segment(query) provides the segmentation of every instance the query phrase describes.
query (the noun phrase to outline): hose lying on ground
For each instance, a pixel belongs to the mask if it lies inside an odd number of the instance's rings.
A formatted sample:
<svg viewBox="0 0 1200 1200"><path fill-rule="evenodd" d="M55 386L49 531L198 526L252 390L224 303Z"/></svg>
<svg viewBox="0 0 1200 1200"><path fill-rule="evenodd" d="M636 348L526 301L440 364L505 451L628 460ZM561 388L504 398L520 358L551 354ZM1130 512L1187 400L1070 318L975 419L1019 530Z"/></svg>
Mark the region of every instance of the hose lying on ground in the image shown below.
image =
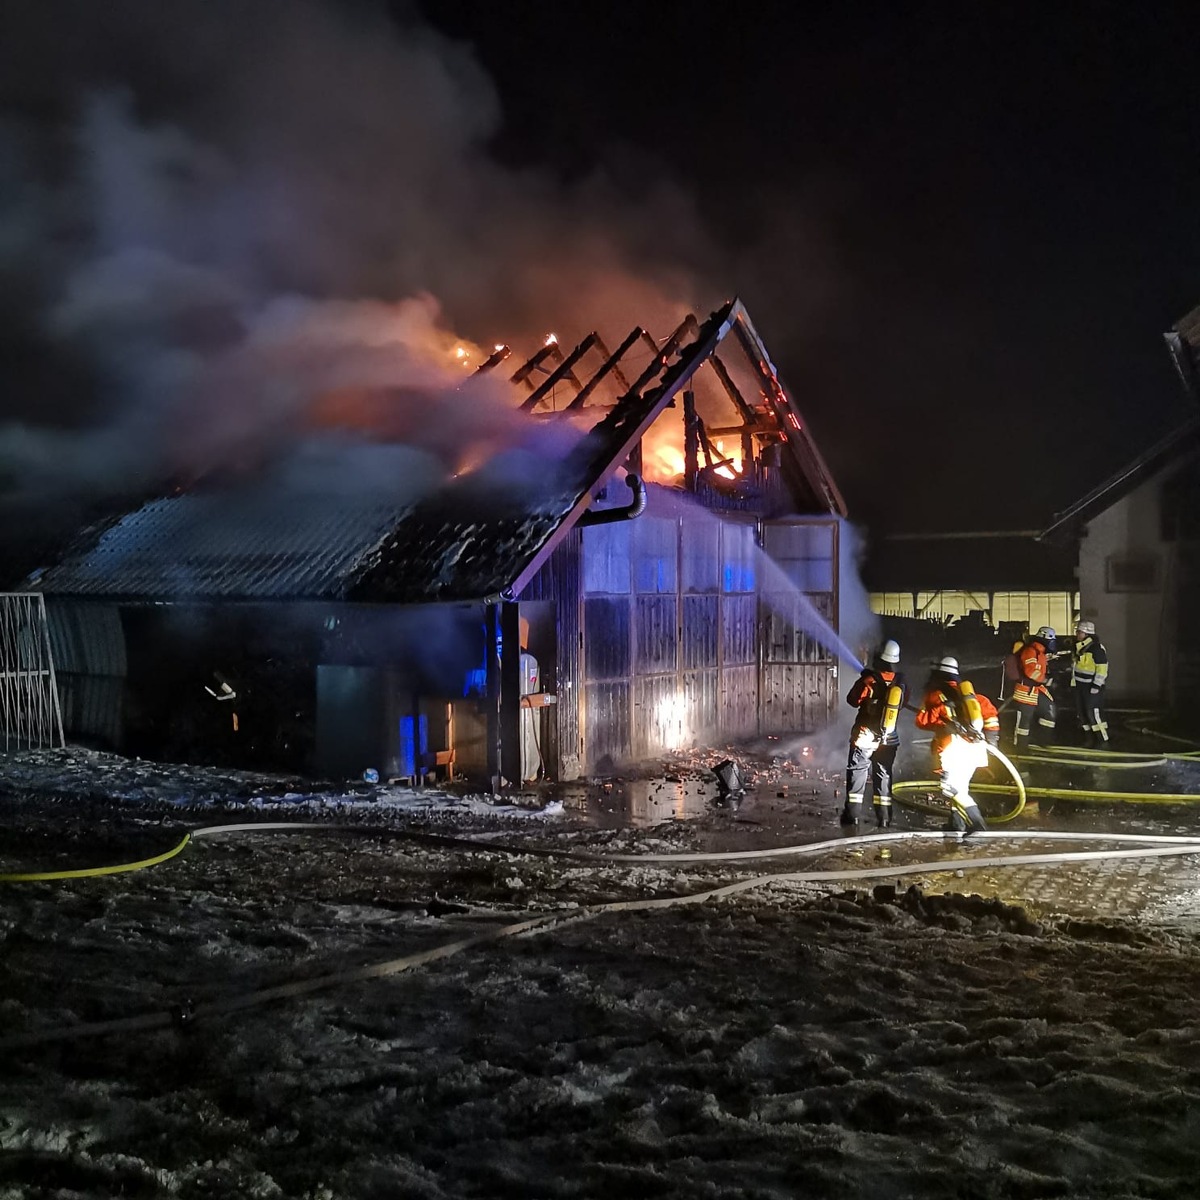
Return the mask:
<svg viewBox="0 0 1200 1200"><path fill-rule="evenodd" d="M1010 866L1042 866L1086 861L1177 856L1200 854L1200 837L1066 833L1025 835L1028 840L1119 841L1140 843L1135 849L998 856L841 870L775 873L756 876L689 895L605 903L570 912L534 917L416 953L193 1005L183 1005L136 1016L33 1032L0 1039L0 1054L41 1045L83 1038L188 1027L201 1019L221 1016L280 1000L296 998L350 983L388 977L495 941L592 920L609 913L643 911L705 902L774 883L833 883ZM822 848L876 845L889 840L947 839L942 831L906 831L839 839L821 844ZM1014 834L980 832L970 836L972 845L983 839L1014 840ZM816 845L782 848L796 854L814 852ZM510 847L478 842L479 849L512 851ZM212 832L232 832L234 827L212 827ZM238 830L265 828L251 825Z"/></svg>

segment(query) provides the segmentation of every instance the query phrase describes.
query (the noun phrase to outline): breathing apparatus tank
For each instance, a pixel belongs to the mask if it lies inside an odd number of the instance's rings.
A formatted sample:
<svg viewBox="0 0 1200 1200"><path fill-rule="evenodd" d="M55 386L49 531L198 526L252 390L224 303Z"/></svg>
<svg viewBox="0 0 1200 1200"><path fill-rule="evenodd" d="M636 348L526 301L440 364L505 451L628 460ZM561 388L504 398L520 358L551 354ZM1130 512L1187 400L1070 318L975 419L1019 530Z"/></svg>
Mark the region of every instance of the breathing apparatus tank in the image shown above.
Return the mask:
<svg viewBox="0 0 1200 1200"><path fill-rule="evenodd" d="M881 723L881 732L885 738L894 734L903 700L904 693L902 688L894 683L887 691L885 707Z"/></svg>
<svg viewBox="0 0 1200 1200"><path fill-rule="evenodd" d="M960 704L964 723L977 733L982 734L984 725L982 709L970 680L962 679L959 686Z"/></svg>

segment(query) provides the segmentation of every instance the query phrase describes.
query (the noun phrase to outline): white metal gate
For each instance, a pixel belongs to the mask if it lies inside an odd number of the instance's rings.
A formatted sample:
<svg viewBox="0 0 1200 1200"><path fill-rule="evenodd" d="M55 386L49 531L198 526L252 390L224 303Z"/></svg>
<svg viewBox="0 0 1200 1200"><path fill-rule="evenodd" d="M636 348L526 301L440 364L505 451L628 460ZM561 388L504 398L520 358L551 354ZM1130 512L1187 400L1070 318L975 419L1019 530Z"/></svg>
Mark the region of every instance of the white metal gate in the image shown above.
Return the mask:
<svg viewBox="0 0 1200 1200"><path fill-rule="evenodd" d="M3 724L3 746L5 750L24 748L61 748L64 744L63 724L48 632L44 599L41 593L0 593L0 720Z"/></svg>

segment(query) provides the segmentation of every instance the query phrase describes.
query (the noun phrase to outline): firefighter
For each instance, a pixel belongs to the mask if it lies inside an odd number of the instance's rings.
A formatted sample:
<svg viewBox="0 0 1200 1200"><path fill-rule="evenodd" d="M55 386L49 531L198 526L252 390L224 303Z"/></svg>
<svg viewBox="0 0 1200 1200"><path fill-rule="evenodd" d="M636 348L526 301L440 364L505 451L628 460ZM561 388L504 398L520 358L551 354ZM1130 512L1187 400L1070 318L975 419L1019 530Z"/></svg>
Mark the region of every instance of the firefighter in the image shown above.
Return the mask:
<svg viewBox="0 0 1200 1200"><path fill-rule="evenodd" d="M989 763L985 742L996 746L999 741L999 716L994 704L986 697L975 693L968 680L960 680L958 661L952 657L945 657L936 665L927 683L922 705L916 716L916 725L933 733L931 748L934 768L940 780L942 794L949 801L951 814L948 829L968 834L988 828L978 805L968 790L974 772Z"/></svg>
<svg viewBox="0 0 1200 1200"><path fill-rule="evenodd" d="M1048 687L1050 659L1055 650L1056 631L1047 626L1042 626L1028 639L1017 655L1016 667L1019 677L1010 696L1016 711L1014 739L1017 748L1050 738L1056 724L1056 711L1053 696Z"/></svg>
<svg viewBox="0 0 1200 1200"><path fill-rule="evenodd" d="M1071 685L1075 693L1078 716L1086 746L1105 746L1109 740L1108 726L1101 713L1101 704L1107 682L1109 664L1107 650L1096 635L1095 624L1089 620L1079 620L1076 625Z"/></svg>
<svg viewBox="0 0 1200 1200"><path fill-rule="evenodd" d="M896 728L899 714L907 698L907 688L903 675L899 672L900 648L895 640L887 640L877 656L874 665L864 669L847 694L846 702L858 711L851 733L846 772L846 801L839 818L841 825L858 825L869 775L872 791L873 806L878 829L892 825L892 770L899 744Z"/></svg>

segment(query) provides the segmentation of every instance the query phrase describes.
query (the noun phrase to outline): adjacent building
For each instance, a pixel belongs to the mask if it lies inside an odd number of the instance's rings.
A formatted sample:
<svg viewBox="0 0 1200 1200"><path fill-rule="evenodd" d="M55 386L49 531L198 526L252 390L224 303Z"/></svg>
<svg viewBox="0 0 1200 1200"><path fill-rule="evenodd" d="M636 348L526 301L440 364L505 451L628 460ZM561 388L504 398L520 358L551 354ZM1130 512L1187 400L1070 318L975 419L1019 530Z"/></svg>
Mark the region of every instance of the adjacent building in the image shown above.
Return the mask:
<svg viewBox="0 0 1200 1200"><path fill-rule="evenodd" d="M1114 701L1170 707L1184 714L1192 711L1200 679L1200 622L1196 615L1196 598L1200 593L1200 419L1199 415L1182 423L1060 514L1040 536L1044 544L1068 546L1077 553L1081 617L1093 620L1111 656L1110 687ZM1164 336L1184 385L1193 397L1200 401L1197 366L1200 341L1200 312L1197 308Z"/></svg>

